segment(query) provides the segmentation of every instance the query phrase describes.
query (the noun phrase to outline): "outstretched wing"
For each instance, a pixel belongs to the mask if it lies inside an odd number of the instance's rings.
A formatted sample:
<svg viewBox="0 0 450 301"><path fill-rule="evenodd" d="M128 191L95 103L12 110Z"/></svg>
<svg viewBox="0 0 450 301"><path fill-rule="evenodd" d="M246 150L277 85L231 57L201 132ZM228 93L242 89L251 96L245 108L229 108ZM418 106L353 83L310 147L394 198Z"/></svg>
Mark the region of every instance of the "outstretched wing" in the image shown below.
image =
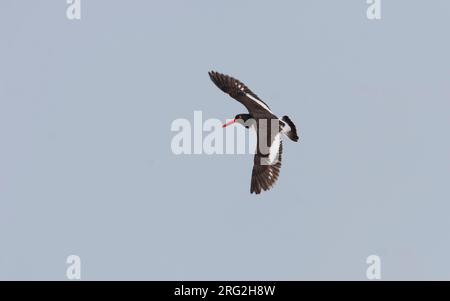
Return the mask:
<svg viewBox="0 0 450 301"><path fill-rule="evenodd" d="M282 144L281 137L281 133L278 133L274 138L270 146L267 154L263 154L258 145L257 152L254 157L254 164L252 172L251 185L251 193L259 194L262 191L268 190L274 185L278 178L281 166Z"/></svg>
<svg viewBox="0 0 450 301"><path fill-rule="evenodd" d="M224 92L228 94L235 99L244 105L251 114L268 112L273 115L268 105L264 102L244 84L238 80L230 76L219 73L214 71L210 71L209 75L211 79L215 84L219 88Z"/></svg>

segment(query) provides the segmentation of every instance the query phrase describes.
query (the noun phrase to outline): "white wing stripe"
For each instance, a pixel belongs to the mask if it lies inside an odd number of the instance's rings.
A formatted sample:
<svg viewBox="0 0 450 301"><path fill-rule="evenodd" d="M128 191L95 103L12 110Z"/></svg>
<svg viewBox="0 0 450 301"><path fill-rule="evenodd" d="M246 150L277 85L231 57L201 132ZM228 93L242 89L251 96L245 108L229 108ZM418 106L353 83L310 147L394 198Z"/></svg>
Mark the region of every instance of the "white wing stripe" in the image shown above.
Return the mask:
<svg viewBox="0 0 450 301"><path fill-rule="evenodd" d="M277 162L279 158L278 157L279 149L281 141L280 134L279 132L275 137L269 150L269 164L271 164L271 165Z"/></svg>
<svg viewBox="0 0 450 301"><path fill-rule="evenodd" d="M266 105L262 102L248 93L246 93L246 96L254 101L268 111L273 114L271 110L269 109L267 105Z"/></svg>
<svg viewBox="0 0 450 301"><path fill-rule="evenodd" d="M283 126L282 127L282 132L285 134L291 131L291 127L285 122L281 119L278 119L285 125Z"/></svg>

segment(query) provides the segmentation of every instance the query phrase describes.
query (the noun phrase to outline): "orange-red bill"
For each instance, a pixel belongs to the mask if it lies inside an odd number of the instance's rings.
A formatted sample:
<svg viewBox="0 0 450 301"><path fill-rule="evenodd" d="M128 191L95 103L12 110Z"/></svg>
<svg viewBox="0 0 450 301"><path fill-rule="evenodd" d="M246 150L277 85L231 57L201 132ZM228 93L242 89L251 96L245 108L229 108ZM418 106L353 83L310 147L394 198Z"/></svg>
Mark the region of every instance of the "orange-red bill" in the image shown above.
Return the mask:
<svg viewBox="0 0 450 301"><path fill-rule="evenodd" d="M236 122L236 119L234 119L226 123L222 126L224 128Z"/></svg>

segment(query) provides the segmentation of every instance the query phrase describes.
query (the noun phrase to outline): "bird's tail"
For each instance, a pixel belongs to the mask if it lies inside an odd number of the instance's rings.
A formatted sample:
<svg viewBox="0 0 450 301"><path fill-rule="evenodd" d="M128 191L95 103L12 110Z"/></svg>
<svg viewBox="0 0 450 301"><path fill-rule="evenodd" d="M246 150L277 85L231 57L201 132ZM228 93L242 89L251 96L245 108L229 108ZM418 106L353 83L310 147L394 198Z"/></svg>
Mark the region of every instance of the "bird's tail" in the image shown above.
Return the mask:
<svg viewBox="0 0 450 301"><path fill-rule="evenodd" d="M290 138L293 141L297 142L299 139L296 128L294 124L290 119L288 116L283 116L282 119L289 127L286 132L284 132L286 136Z"/></svg>

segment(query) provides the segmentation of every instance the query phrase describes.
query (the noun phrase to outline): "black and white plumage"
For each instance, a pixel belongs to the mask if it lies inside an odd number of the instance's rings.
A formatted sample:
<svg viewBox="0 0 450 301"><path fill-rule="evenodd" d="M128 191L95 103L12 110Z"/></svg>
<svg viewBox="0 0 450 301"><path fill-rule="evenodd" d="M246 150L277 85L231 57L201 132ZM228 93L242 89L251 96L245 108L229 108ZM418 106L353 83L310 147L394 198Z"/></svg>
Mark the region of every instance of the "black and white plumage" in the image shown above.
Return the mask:
<svg viewBox="0 0 450 301"><path fill-rule="evenodd" d="M278 179L281 166L281 158L283 147L281 137L282 133L294 141L298 141L296 128L292 121L286 116L280 119L273 113L268 105L263 101L244 84L235 78L214 71L210 71L209 76L216 86L244 105L250 114L238 114L233 121L223 126L236 122L243 123L250 119L255 121L254 125L257 135L257 147L254 159L254 164L252 172L251 185L250 192L258 194L271 188Z"/></svg>

